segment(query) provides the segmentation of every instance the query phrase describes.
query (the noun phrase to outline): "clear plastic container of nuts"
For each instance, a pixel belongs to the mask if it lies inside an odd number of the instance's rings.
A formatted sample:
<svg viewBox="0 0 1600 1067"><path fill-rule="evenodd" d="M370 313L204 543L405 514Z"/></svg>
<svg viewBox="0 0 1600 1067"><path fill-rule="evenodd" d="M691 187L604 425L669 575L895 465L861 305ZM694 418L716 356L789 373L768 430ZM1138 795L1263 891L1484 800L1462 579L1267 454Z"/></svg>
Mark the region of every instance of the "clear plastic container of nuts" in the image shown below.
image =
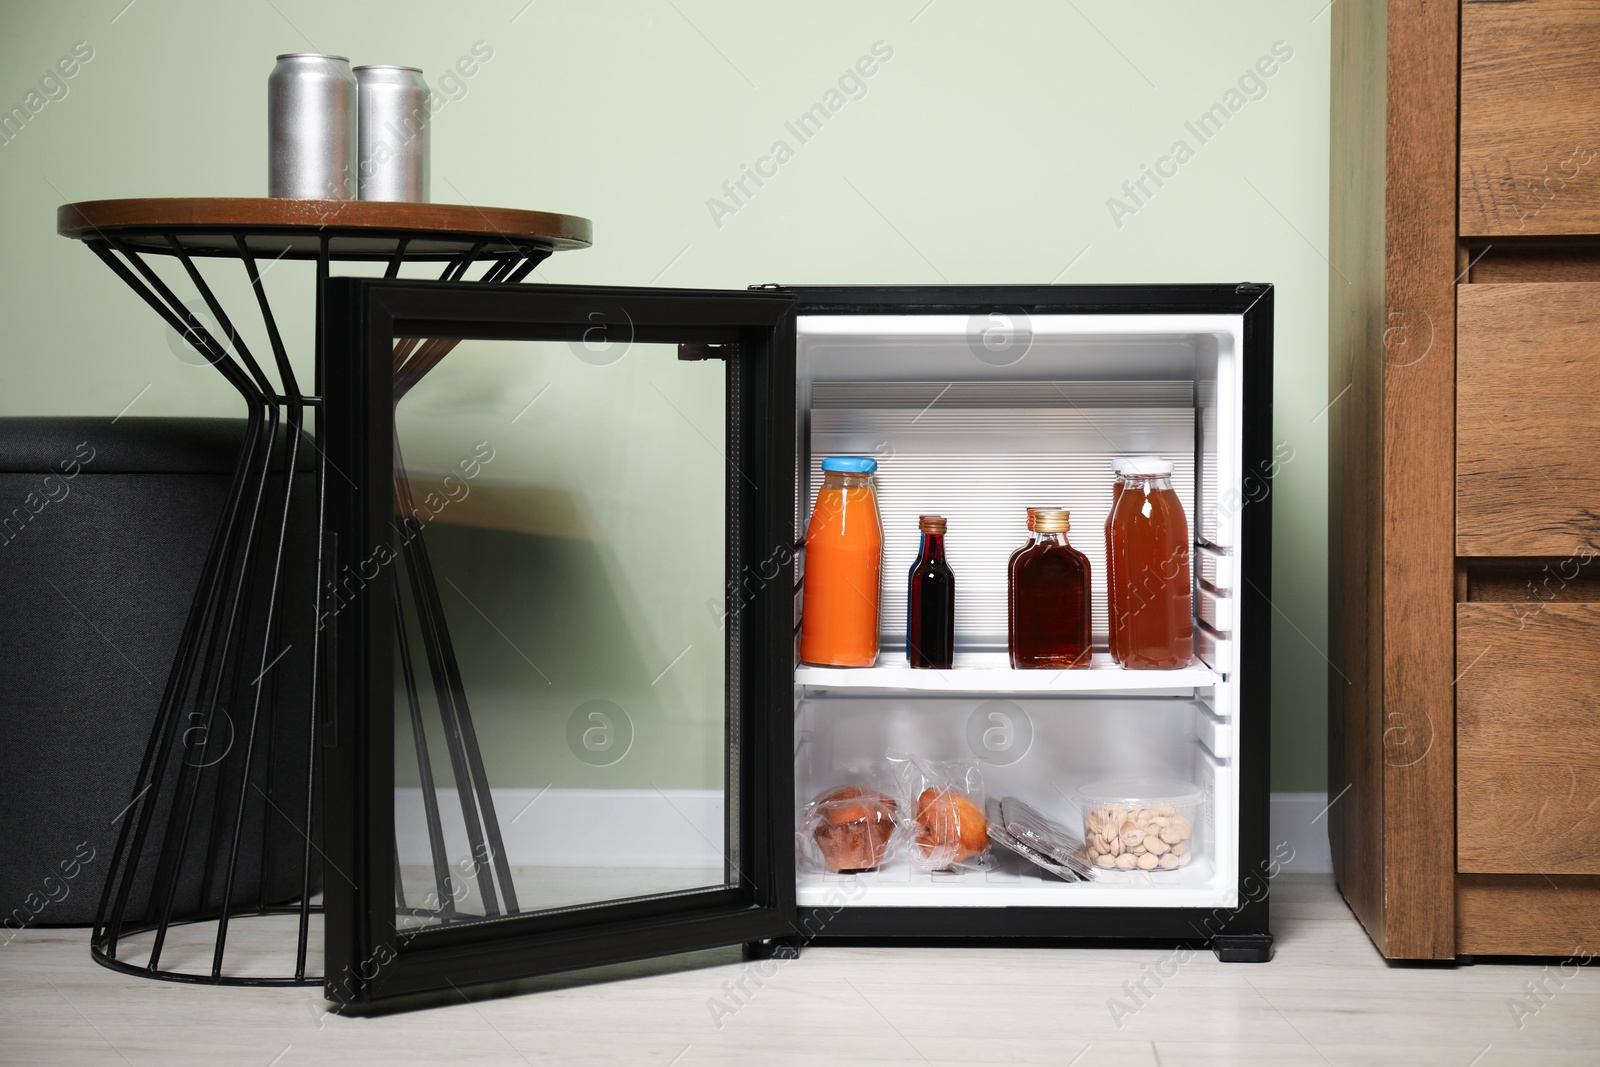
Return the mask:
<svg viewBox="0 0 1600 1067"><path fill-rule="evenodd" d="M1121 779L1101 781L1085 785L1078 792L1078 803L1083 814L1086 856L1097 871L1149 871L1172 870L1186 866L1191 861L1196 809L1203 791L1193 783L1171 780Z"/></svg>

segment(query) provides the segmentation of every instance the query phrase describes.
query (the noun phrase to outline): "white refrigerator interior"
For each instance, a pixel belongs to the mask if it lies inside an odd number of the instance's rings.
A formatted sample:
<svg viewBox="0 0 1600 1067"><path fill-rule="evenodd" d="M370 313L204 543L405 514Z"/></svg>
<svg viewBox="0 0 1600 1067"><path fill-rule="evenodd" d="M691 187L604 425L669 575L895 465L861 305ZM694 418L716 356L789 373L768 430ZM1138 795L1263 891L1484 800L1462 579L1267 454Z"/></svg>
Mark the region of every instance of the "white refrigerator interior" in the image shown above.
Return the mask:
<svg viewBox="0 0 1600 1067"><path fill-rule="evenodd" d="M995 847L986 871L917 872L902 851L868 873L834 874L807 859L807 842L798 834L798 904L803 907L1234 907L1238 898L1238 581L1237 518L1247 490L1242 458L1242 317L1237 315L801 315L797 327L797 538L803 537L826 455L874 456L885 537L879 660L869 668L813 667L794 661L796 811L827 790L868 780L892 748L935 761L977 757L988 798L1012 795L1082 832L1077 789L1098 779L1178 779L1200 787L1190 864L1172 871L1097 871L1093 881L1065 882ZM1108 657L1104 536L1115 460L1134 454L1170 459L1192 538L1196 661L1180 671L1127 671ZM1090 670L1011 670L1006 652L1007 560L1026 538L1027 507L1061 507L1071 510L1070 542L1091 561L1095 656ZM956 580L956 658L953 670L910 670L905 657L907 577L918 548L918 514L947 517L946 555ZM796 560L796 623L803 608L803 552Z"/></svg>

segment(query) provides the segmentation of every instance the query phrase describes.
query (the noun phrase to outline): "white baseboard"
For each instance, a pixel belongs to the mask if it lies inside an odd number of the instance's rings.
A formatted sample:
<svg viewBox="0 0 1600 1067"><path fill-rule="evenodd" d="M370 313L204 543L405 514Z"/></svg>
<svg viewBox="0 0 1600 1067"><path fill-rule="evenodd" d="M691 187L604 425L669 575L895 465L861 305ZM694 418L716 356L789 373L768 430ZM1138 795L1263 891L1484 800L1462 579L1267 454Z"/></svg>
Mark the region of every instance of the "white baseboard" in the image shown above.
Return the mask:
<svg viewBox="0 0 1600 1067"><path fill-rule="evenodd" d="M1331 873L1333 869L1328 834L1327 793L1275 793L1270 793L1270 828L1271 848L1285 842L1293 849L1293 860L1283 868L1296 873Z"/></svg>
<svg viewBox="0 0 1600 1067"><path fill-rule="evenodd" d="M504 788L493 793L508 858L514 866L612 866L623 856L627 864L639 867L716 867L721 865L723 794L714 790L624 790ZM1304 873L1332 872L1324 793L1273 793L1270 797L1271 846L1287 842L1295 857L1284 869ZM426 865L430 860L421 788L400 788L396 796L396 827L402 865ZM471 856L454 789L440 789L440 808L450 862L454 863Z"/></svg>

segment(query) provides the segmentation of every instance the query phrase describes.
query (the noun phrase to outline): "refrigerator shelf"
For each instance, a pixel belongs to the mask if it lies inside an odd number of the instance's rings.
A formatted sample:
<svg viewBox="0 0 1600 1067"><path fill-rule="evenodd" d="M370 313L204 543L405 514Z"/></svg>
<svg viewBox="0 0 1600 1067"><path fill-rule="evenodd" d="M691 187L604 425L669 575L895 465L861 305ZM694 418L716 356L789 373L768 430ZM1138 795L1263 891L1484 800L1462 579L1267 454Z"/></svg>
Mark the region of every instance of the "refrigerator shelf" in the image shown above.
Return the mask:
<svg viewBox="0 0 1600 1067"><path fill-rule="evenodd" d="M1217 879L1211 861L1200 857L1193 865L1176 871L1101 874L1091 881L1066 882L1028 870L1020 871L1006 859L998 870L932 874L911 871L904 858L892 861L880 871L858 874L802 872L797 877L797 903L802 907L838 907L842 901L852 907L1229 907L1236 903L1237 891L1229 879Z"/></svg>
<svg viewBox="0 0 1600 1067"><path fill-rule="evenodd" d="M1090 669L1062 670L1016 670L1009 667L1007 654L1001 652L957 654L952 670L911 669L900 651L882 652L873 667L853 668L801 665L795 670L794 681L797 686L838 691L869 690L924 691L951 693L1086 693L1170 691L1216 686L1223 678L1199 662L1187 668L1163 671L1132 671L1115 665L1107 654L1095 653Z"/></svg>

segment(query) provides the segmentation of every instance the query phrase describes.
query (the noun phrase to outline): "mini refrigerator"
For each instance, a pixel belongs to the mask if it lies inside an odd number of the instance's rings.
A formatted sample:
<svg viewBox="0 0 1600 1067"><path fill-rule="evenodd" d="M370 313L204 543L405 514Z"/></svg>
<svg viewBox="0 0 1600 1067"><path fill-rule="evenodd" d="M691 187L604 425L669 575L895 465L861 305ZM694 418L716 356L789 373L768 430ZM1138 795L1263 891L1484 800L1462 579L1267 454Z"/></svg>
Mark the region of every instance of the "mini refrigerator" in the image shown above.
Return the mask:
<svg viewBox="0 0 1600 1067"><path fill-rule="evenodd" d="M324 707L327 998L351 1003L734 944L754 958L791 958L813 943L1082 945L1100 939L1206 943L1225 961L1269 959L1267 880L1283 859L1269 848L1270 587L1273 291L1269 284L754 288L738 292L334 278L326 289L323 438L328 472L319 638L329 651ZM875 870L836 874L818 864L799 820L813 797L881 772L892 752L973 767L989 800L1012 796L1082 833L1081 787L1108 778L1182 780L1198 793L1184 867L1102 871L1068 882L996 847L973 870L923 871L901 837ZM1133 454L1166 458L1189 524L1195 661L1176 671L1125 671L1106 656L1105 537L1114 462ZM799 662L807 524L825 455L875 457L884 538L879 659L869 668L814 667ZM1095 656L1088 670L1011 670L1007 656L1007 559L1025 538L1028 506L1069 508L1072 544L1091 560ZM949 563L956 576L956 662L950 670L911 670L906 659L906 576L918 549L917 515L946 516Z"/></svg>

